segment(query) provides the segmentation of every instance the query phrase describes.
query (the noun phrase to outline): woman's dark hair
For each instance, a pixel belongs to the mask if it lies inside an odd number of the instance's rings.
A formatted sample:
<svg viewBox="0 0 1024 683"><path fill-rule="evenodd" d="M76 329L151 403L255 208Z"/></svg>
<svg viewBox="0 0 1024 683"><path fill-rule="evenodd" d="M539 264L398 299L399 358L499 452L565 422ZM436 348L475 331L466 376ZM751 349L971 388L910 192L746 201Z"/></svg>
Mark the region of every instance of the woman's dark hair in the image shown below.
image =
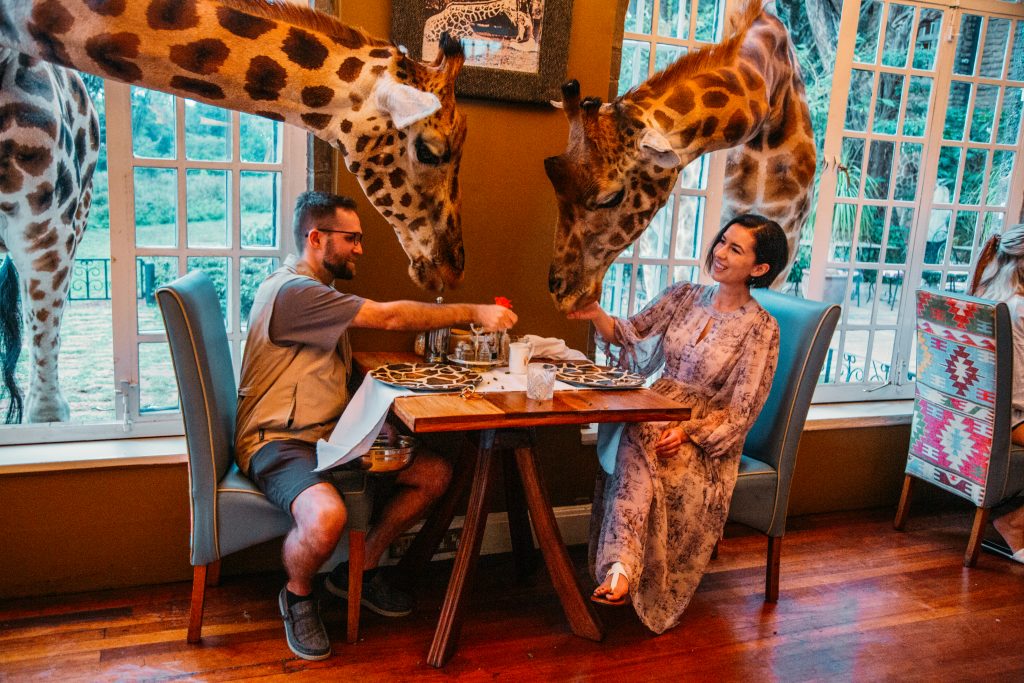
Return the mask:
<svg viewBox="0 0 1024 683"><path fill-rule="evenodd" d="M754 252L756 264L768 264L769 268L765 274L751 278L748 284L752 288L767 288L788 264L789 250L786 235L778 223L762 216L754 214L742 214L732 219L722 227L708 249L704 263L706 271L711 272L713 265L713 258L714 249L729 228L734 225L740 225L751 232L755 242Z"/></svg>

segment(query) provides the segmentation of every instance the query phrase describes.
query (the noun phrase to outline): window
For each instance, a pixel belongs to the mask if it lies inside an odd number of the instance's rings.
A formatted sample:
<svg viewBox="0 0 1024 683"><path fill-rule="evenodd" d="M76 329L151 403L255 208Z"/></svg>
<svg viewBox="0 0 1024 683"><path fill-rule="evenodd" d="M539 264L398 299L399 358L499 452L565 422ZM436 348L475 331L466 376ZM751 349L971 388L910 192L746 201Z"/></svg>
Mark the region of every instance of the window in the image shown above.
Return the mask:
<svg viewBox="0 0 1024 683"><path fill-rule="evenodd" d="M832 32L823 34L821 16L812 27L804 2L776 2L775 11L790 29L806 83L820 157L814 205L784 292L842 304L843 316L833 339L815 398L820 401L901 398L913 396L914 290L922 285L963 291L971 263L984 240L1020 215L1024 177L1019 158L1023 150L1019 133L1024 85L1024 13L1019 4L982 2L934 3L865 0L842 3L841 16L832 17ZM707 242L720 224L720 200L706 188L719 186L722 171L717 153L700 159L683 171L673 196L638 242L619 257L606 276L602 305L616 316L632 314L669 283L680 279L708 282L698 265ZM686 38L717 40L725 3L706 0L631 0L627 9L618 92L624 92L667 64L665 55L694 47Z"/></svg>
<svg viewBox="0 0 1024 683"><path fill-rule="evenodd" d="M176 385L161 317L153 294L158 287L194 269L208 272L219 294L236 370L240 362L247 318L255 289L291 249L291 208L294 197L306 187L306 134L298 129L269 120L85 75L87 87L100 115L104 142L95 179L89 225L77 252L69 303L64 315L60 361L61 386L72 410L69 424L2 426L3 442L30 442L182 433ZM19 363L19 384L26 388L29 353L27 339Z"/></svg>

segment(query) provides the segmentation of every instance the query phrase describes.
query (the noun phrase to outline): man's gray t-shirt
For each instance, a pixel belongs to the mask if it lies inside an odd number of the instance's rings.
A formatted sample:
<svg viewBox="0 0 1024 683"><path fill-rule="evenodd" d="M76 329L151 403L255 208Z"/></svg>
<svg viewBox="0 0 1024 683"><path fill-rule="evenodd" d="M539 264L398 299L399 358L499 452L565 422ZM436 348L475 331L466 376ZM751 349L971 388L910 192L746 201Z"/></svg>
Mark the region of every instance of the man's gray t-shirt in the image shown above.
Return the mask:
<svg viewBox="0 0 1024 683"><path fill-rule="evenodd" d="M362 297L340 292L311 278L301 278L285 284L279 291L276 297L269 327L269 335L272 342L281 346L297 344L308 345L327 350L334 349L365 301Z"/></svg>

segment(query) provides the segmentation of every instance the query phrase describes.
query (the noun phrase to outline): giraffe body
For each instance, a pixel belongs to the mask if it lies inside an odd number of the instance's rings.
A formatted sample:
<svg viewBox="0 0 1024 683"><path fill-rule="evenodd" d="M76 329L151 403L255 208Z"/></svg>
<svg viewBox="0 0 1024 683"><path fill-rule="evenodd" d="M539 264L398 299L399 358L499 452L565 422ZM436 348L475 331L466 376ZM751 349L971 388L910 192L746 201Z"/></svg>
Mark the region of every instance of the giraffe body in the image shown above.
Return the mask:
<svg viewBox="0 0 1024 683"><path fill-rule="evenodd" d="M423 54L426 59L431 58L442 34L447 33L454 39L469 38L477 34L476 24L500 16L504 15L517 30L516 42L523 42L529 40L532 20L529 15L519 10L519 0L468 0L451 2L441 11L428 18L424 24L423 35Z"/></svg>
<svg viewBox="0 0 1024 683"><path fill-rule="evenodd" d="M28 422L67 421L70 408L60 389L58 366L61 319L67 300L75 252L85 230L90 206L92 178L98 158L100 138L97 114L78 74L35 58L0 48L0 259L6 251L8 260L1 277L13 277L12 262L21 279L20 298L24 313L24 329L29 338L31 354L29 391L25 412ZM19 287L4 287L5 299L0 301L0 317L12 316L7 329L16 331L23 321L17 320ZM5 381L10 400L6 422L21 422L21 395L10 374ZM0 351L11 371L21 350L18 335L11 335L14 345Z"/></svg>
<svg viewBox="0 0 1024 683"><path fill-rule="evenodd" d="M312 9L271 0L4 0L0 7L0 46L85 72L300 126L339 148L374 208L390 223L410 260L409 274L416 283L431 290L459 284L464 266L460 213L461 194L457 176L466 129L464 117L455 109L454 80L465 58L458 42L445 40L437 60L429 64L410 59L397 48Z"/></svg>
<svg viewBox="0 0 1024 683"><path fill-rule="evenodd" d="M546 171L555 189L559 214L548 287L557 305L568 312L600 298L602 276L618 254L634 242L669 198L680 169L707 152L728 149L722 223L741 213L758 213L778 222L787 234L791 265L808 212L817 156L802 79L785 27L755 0L734 21L733 35L720 44L688 54L609 104L590 98L580 101L578 84L571 82L563 86L563 106L571 126L566 152L545 160ZM788 267L775 283L784 283Z"/></svg>

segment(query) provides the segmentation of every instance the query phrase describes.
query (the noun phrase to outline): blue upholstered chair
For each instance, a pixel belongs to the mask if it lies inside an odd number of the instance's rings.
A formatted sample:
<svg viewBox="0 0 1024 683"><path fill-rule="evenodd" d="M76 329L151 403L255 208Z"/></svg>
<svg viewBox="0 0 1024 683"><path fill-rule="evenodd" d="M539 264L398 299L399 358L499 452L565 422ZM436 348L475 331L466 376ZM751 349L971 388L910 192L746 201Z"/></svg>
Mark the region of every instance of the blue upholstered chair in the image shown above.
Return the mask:
<svg viewBox="0 0 1024 683"><path fill-rule="evenodd" d="M1011 444L1010 426L1013 367L1012 333L1007 305L962 294L922 289L917 291L917 369L916 391L906 474L894 525L897 530L904 528L915 480L921 479L972 502L976 507L972 531L963 562L966 567L974 566L990 510L1020 493L1024 485L1024 449Z"/></svg>
<svg viewBox="0 0 1024 683"><path fill-rule="evenodd" d="M164 320L180 396L188 454L191 563L194 569L187 642L200 641L206 584L218 583L221 557L288 533L292 525L292 517L270 502L238 468L233 459L237 393L227 336L217 295L207 274L195 271L157 290L156 295ZM334 479L344 498L348 512L350 563L347 638L351 643L357 640L364 540L372 502L363 473L348 471Z"/></svg>
<svg viewBox="0 0 1024 683"><path fill-rule="evenodd" d="M754 290L756 299L778 322L781 333L778 364L770 393L760 414L747 437L729 515L730 519L751 527L768 535L765 600L772 603L778 600L781 544L785 531L788 504L797 451L809 406L841 311L838 305L797 298L772 291Z"/></svg>

